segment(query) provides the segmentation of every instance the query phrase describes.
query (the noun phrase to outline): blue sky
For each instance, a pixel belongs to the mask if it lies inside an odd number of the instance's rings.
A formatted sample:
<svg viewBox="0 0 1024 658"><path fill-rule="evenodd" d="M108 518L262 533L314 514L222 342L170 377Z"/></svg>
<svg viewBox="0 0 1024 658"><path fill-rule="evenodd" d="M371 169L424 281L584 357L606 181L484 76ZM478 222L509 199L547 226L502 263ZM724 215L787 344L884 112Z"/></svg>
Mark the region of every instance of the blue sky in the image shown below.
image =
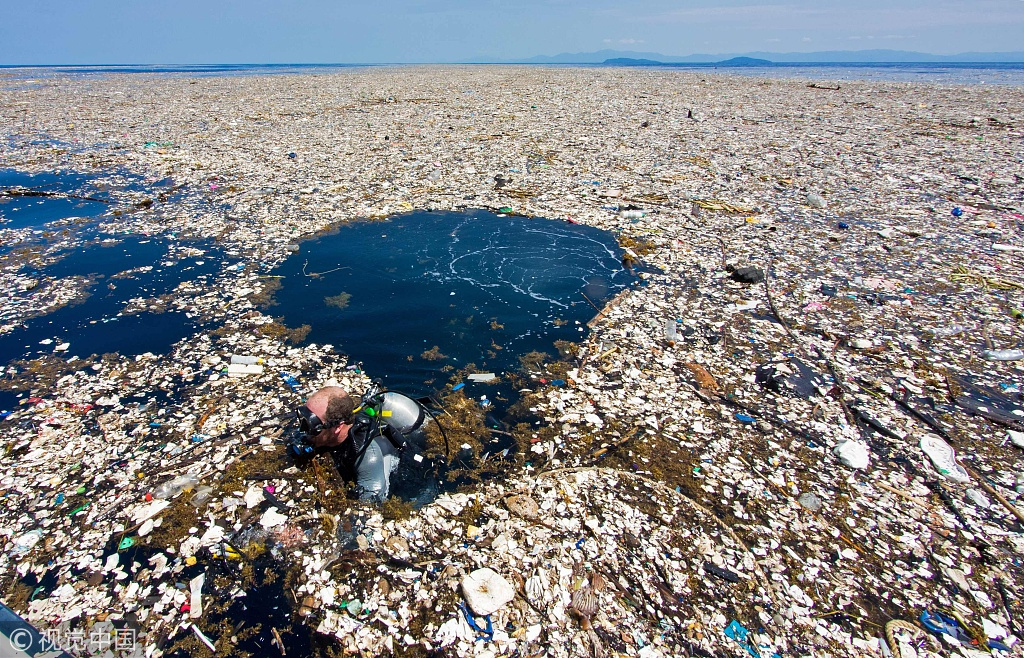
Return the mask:
<svg viewBox="0 0 1024 658"><path fill-rule="evenodd" d="M680 55L696 53L788 52L826 50L896 49L945 54L962 52L1024 50L1024 0L505 0L381 0L355 4L332 0L5 0L0 8L0 64L111 64L286 63L451 62L483 57L506 59L608 49Z"/></svg>

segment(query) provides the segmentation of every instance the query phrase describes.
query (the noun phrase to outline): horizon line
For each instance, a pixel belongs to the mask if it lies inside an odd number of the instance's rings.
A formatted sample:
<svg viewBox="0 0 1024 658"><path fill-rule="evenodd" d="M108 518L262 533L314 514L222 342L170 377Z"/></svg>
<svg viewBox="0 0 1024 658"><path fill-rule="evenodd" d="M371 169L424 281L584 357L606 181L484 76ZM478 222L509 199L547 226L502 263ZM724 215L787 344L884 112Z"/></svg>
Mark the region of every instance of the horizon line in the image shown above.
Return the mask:
<svg viewBox="0 0 1024 658"><path fill-rule="evenodd" d="M408 62L214 62L192 63L44 63L0 64L0 69L31 68L77 68L96 67L103 68L146 67L150 68L167 67L193 68L208 67L267 67L271 66L320 67L401 66L428 66L449 65L453 66L476 65L498 66L503 65L569 65L574 64L599 65L605 62L580 61L538 62L525 59L494 61L479 60ZM647 61L665 65L714 65L737 59L761 59L771 64L788 65L823 64L849 65L854 64L925 64L934 65L957 64L975 64L979 65L1024 63L1024 56L1019 59L974 61L970 60L955 60L937 61L913 60L837 61L833 60L779 61L740 55L717 61L691 61L685 62L661 61L638 57L613 57L608 60L624 60ZM545 57L559 57L555 56L534 56L530 58ZM854 51L828 51L833 52L858 52ZM691 57L692 56L665 56L667 57ZM1002 54L994 52L981 54Z"/></svg>

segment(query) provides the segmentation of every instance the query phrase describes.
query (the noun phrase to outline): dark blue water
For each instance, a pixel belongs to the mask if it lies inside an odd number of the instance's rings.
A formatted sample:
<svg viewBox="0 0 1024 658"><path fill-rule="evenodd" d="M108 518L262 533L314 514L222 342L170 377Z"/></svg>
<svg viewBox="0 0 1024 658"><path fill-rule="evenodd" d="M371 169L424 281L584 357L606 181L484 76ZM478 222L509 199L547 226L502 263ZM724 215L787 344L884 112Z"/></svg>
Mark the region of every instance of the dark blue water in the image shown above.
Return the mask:
<svg viewBox="0 0 1024 658"><path fill-rule="evenodd" d="M109 203L70 198L42 197L25 196L19 197L0 196L0 228L15 228L38 227L52 221L70 217L98 217L109 209ZM89 178L86 174L69 173L63 174L44 173L32 175L12 170L0 170L0 190L8 190L12 188L26 188L37 191L73 193L83 189ZM79 196L93 196L87 193ZM96 198L103 198L96 194Z"/></svg>
<svg viewBox="0 0 1024 658"><path fill-rule="evenodd" d="M134 192L146 192L155 193L168 189L170 180L148 182L141 176L118 172L106 175L68 171L44 172L33 174L10 169L0 169L0 192L12 190L27 191L66 196L0 196L0 228L18 229L23 228L42 228L49 224L76 218L96 220L118 206L119 195ZM79 229L89 222L78 222Z"/></svg>
<svg viewBox="0 0 1024 658"><path fill-rule="evenodd" d="M211 64L189 65L149 65L145 64L127 65L48 65L34 66L0 65L0 69L7 72L24 71L23 78L30 78L60 76L104 76L112 74L141 74L160 75L172 77L218 77L315 73L321 73L381 66L374 64L329 64L289 63L291 64Z"/></svg>
<svg viewBox="0 0 1024 658"><path fill-rule="evenodd" d="M76 355L82 357L114 352L129 356L146 352L165 353L174 342L190 334L199 327L198 322L179 312L150 313L126 316L122 314L126 301L133 298L153 298L173 291L179 283L192 280L212 283L212 276L219 270L223 257L219 250L204 242L184 243L169 239L128 236L89 244L64 252L61 259L48 267L25 269L27 275L58 279L73 276L88 277L92 282L88 288L89 294L83 301L28 320L13 331L0 337L0 363L52 353L56 346L67 341L70 345L63 356ZM183 249L205 250L205 254L185 256ZM27 291L20 294L27 299L38 291Z"/></svg>
<svg viewBox="0 0 1024 658"><path fill-rule="evenodd" d="M621 251L613 235L597 229L555 220L500 216L484 211L435 213L415 212L383 221L361 221L342 226L335 233L304 242L300 250L274 272L285 277L272 313L283 315L288 326L311 325L308 341L331 345L363 365L372 376L383 378L389 388L417 395L428 394L448 383L452 372L474 363L476 371L501 373L518 369L520 355L537 350L557 356L554 340L579 341L585 337L585 323L597 313L583 295L598 305L638 279L620 265ZM495 384L467 384L467 393L475 397L496 392ZM431 360L423 354L436 346L439 357Z"/></svg>

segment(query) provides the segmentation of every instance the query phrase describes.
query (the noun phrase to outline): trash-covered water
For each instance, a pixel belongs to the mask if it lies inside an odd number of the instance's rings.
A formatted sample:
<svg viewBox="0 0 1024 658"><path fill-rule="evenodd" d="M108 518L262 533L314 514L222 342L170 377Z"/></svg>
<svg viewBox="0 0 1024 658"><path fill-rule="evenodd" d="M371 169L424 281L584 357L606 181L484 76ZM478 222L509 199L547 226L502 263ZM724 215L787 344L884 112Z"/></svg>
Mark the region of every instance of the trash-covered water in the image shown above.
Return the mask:
<svg viewBox="0 0 1024 658"><path fill-rule="evenodd" d="M167 297L183 281L211 282L223 262L223 252L209 240L182 239L172 234L150 236L115 230L118 213L148 212L177 197L171 179L152 180L123 170L81 172L67 170L36 173L0 169L0 230L11 229L12 238L0 246L0 262L6 275L21 279L21 290L6 300L0 312L0 324L7 326L0 334L0 365L48 354L85 357L114 352L127 356L148 352L160 353L198 328L197 320L167 304Z"/></svg>
<svg viewBox="0 0 1024 658"><path fill-rule="evenodd" d="M450 384L466 383L467 394L477 398L508 394L495 384L462 380L458 373L493 373L497 376L519 369L519 358L532 351L545 352L557 359L556 340L577 342L585 337L586 323L606 300L638 278L621 264L622 251L611 233L558 220L499 215L480 210L460 212L415 212L380 221L356 221L305 243L273 273L284 277L271 314L282 315L289 326L311 325L308 341L333 345L393 389L422 396Z"/></svg>
<svg viewBox="0 0 1024 658"><path fill-rule="evenodd" d="M40 280L79 277L84 279L82 294L70 303L51 312L24 321L12 331L0 336L0 364L16 359L31 358L56 351L83 357L113 352L128 356L148 352L164 352L175 342L192 332L198 326L185 313L170 311L160 305L159 298L173 291L182 281L205 281L218 271L221 263L221 253L207 244L191 244L187 247L173 240L140 236L126 236L93 243L66 252L51 266L26 268ZM133 299L146 299L142 313L126 311L126 305Z"/></svg>
<svg viewBox="0 0 1024 658"><path fill-rule="evenodd" d="M52 223L64 224L67 219L76 218L75 226L79 229L94 222L117 206L120 194L140 193L149 190L165 191L171 187L170 178L148 183L143 177L125 172L89 173L70 171L43 172L33 174L11 169L0 169L0 229L43 228Z"/></svg>

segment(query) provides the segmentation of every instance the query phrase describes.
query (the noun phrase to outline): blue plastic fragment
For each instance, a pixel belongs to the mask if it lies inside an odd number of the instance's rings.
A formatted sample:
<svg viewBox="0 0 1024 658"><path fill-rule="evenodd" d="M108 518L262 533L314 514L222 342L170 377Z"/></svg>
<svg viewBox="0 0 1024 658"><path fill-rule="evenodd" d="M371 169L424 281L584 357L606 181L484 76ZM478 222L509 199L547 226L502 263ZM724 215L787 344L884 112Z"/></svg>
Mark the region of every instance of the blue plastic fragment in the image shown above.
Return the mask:
<svg viewBox="0 0 1024 658"><path fill-rule="evenodd" d="M585 538L581 538L576 542L575 546L577 549L581 549L585 542Z"/></svg>
<svg viewBox="0 0 1024 658"><path fill-rule="evenodd" d="M963 643L971 643L971 638L959 622L954 618L937 611L930 611L926 609L920 615L919 620L925 628L935 633L940 633L948 635Z"/></svg>
<svg viewBox="0 0 1024 658"><path fill-rule="evenodd" d="M741 422L746 423L752 423L756 422L756 419L748 415L740 413L737 413L735 417Z"/></svg>
<svg viewBox="0 0 1024 658"><path fill-rule="evenodd" d="M63 493L59 493L56 498L56 504L59 504L58 505L63 503L65 499L65 494Z"/></svg>
<svg viewBox="0 0 1024 658"><path fill-rule="evenodd" d="M731 639L741 642L745 641L749 633L747 629L740 625L737 620L732 620L724 630L724 634Z"/></svg>
<svg viewBox="0 0 1024 658"><path fill-rule="evenodd" d="M951 212L951 214L955 217L961 217L963 214L963 210L959 207L954 207Z"/></svg>
<svg viewBox="0 0 1024 658"><path fill-rule="evenodd" d="M551 384L556 387L562 387L566 385L566 384L565 380L557 379L551 381Z"/></svg>
<svg viewBox="0 0 1024 658"><path fill-rule="evenodd" d="M838 228L841 229L849 229L849 224L845 222L838 222Z"/></svg>
<svg viewBox="0 0 1024 658"><path fill-rule="evenodd" d="M453 392L456 391L461 390L465 385L464 381L459 383L453 386Z"/></svg>
<svg viewBox="0 0 1024 658"><path fill-rule="evenodd" d="M459 605L460 610L462 611L466 620L470 627L480 635L477 640L491 641L493 638L493 626L490 614L483 617L486 621L486 628L481 628L476 622L470 610L465 602L461 602Z"/></svg>
<svg viewBox="0 0 1024 658"><path fill-rule="evenodd" d="M760 654L748 641L749 631L740 624L737 620L733 620L724 630L725 635L736 642L755 658L760 658Z"/></svg>
<svg viewBox="0 0 1024 658"><path fill-rule="evenodd" d="M295 392L301 392L301 385L297 379L292 375L284 372L280 373L282 378L289 387Z"/></svg>

